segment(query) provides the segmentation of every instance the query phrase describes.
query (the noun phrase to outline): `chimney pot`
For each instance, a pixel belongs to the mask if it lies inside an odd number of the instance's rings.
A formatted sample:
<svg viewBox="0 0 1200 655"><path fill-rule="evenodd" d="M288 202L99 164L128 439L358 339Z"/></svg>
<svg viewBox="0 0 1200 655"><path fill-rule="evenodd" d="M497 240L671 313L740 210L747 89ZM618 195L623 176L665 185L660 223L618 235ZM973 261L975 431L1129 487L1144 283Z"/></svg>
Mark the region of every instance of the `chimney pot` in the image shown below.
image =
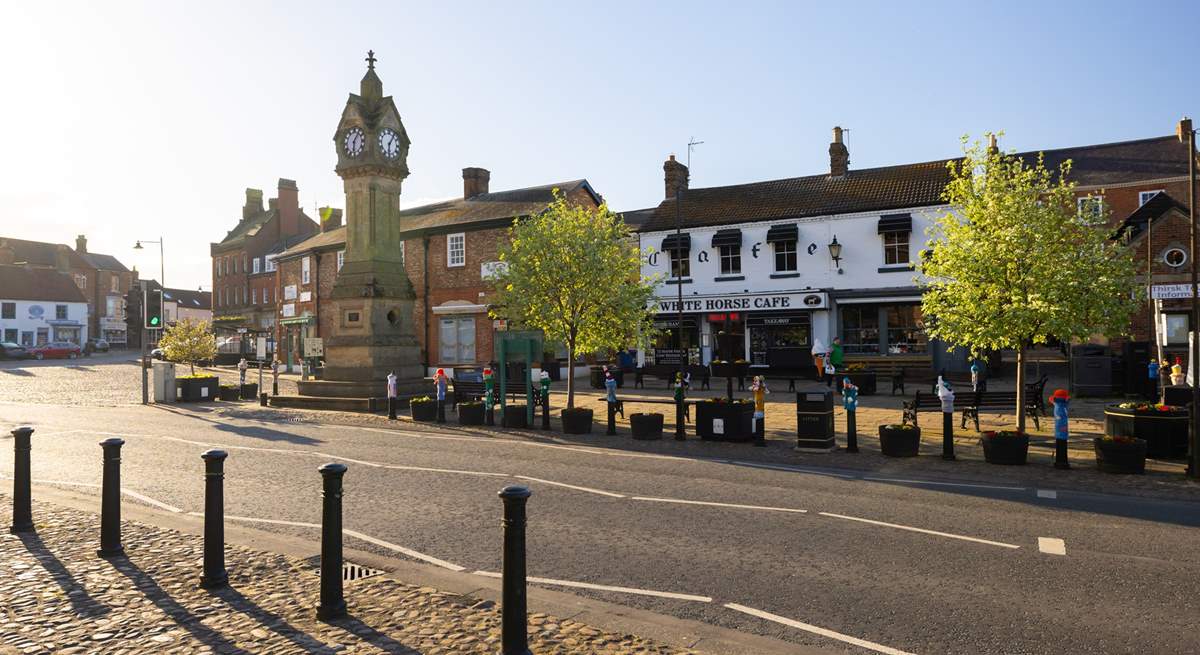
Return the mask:
<svg viewBox="0 0 1200 655"><path fill-rule="evenodd" d="M462 169L464 189L464 199L469 199L476 196L488 193L489 191L490 173L487 169L475 167L468 167Z"/></svg>
<svg viewBox="0 0 1200 655"><path fill-rule="evenodd" d="M78 235L76 239L76 252L82 254L87 254L87 240L85 235Z"/></svg>
<svg viewBox="0 0 1200 655"><path fill-rule="evenodd" d="M999 152L997 135L993 134L989 134L988 137L989 144L988 147L988 153L992 155L996 154Z"/></svg>
<svg viewBox="0 0 1200 655"><path fill-rule="evenodd" d="M263 198L263 190L248 188L245 191L245 204L243 208L243 219L247 218L253 215L261 213L264 211L262 202Z"/></svg>
<svg viewBox="0 0 1200 655"><path fill-rule="evenodd" d="M7 240L0 240L0 265L12 265L15 261L15 250L8 244Z"/></svg>
<svg viewBox="0 0 1200 655"><path fill-rule="evenodd" d="M843 141L843 128L836 126L833 129L833 142L829 145L830 165L830 175L833 177L842 177L847 174L849 161L848 150Z"/></svg>
<svg viewBox="0 0 1200 655"><path fill-rule="evenodd" d="M342 210L334 208L324 207L319 210L319 214L321 218L321 232L327 232L342 226Z"/></svg>
<svg viewBox="0 0 1200 655"><path fill-rule="evenodd" d="M671 154L663 166L664 174L665 196L668 199L674 198L679 191L683 191L689 189L689 182L690 172L687 166L675 160L675 154Z"/></svg>

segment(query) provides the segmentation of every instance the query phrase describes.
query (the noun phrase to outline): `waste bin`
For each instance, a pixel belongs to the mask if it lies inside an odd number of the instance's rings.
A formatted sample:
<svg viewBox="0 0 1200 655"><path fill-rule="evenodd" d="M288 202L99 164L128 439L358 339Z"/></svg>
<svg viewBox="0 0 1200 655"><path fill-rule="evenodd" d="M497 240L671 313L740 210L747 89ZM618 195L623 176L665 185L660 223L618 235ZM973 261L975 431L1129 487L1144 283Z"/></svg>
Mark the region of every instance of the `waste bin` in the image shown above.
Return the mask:
<svg viewBox="0 0 1200 655"><path fill-rule="evenodd" d="M833 395L831 391L797 392L796 397L797 431L797 449L830 451L836 447L834 432L833 403Z"/></svg>
<svg viewBox="0 0 1200 655"><path fill-rule="evenodd" d="M1112 361L1110 353L1106 347L1094 344L1074 345L1072 352L1072 374L1074 395L1078 397L1087 396L1109 396L1112 392Z"/></svg>
<svg viewBox="0 0 1200 655"><path fill-rule="evenodd" d="M162 361L152 361L153 397L155 403L175 403L177 399L175 367L174 363Z"/></svg>

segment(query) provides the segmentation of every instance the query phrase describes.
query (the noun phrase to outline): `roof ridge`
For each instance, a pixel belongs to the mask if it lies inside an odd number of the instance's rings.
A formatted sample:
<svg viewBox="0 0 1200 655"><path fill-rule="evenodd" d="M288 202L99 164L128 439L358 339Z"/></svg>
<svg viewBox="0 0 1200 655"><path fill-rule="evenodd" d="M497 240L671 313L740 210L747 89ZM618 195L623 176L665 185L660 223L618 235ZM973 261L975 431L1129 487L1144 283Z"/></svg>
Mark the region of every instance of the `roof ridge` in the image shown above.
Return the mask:
<svg viewBox="0 0 1200 655"><path fill-rule="evenodd" d="M763 180L727 185L690 188L685 190L684 196L686 201L686 191L721 190L799 180L819 179L823 178L848 179L856 173L862 173L880 171L889 169L914 168L939 164L944 165L949 162L961 159L963 157L953 157L951 158L937 159L925 161L857 169L849 169L847 176L833 176L828 173L822 173ZM664 202L672 202L674 197L664 198Z"/></svg>
<svg viewBox="0 0 1200 655"><path fill-rule="evenodd" d="M1036 149L1013 153L1018 156L1039 153L1052 153L1075 150L1110 147L1111 146L1126 145L1156 141L1167 139L1175 139L1175 135L1166 135L1161 136L1110 142L1098 144L1092 144L1046 149Z"/></svg>

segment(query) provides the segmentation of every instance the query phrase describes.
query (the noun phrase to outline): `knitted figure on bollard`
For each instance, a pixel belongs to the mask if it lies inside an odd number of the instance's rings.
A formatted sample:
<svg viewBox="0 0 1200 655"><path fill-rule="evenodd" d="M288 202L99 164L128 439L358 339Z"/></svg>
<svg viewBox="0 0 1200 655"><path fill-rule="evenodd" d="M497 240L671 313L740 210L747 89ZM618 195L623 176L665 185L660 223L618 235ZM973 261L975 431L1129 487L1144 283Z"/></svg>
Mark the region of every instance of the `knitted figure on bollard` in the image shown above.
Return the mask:
<svg viewBox="0 0 1200 655"><path fill-rule="evenodd" d="M436 372L434 379L437 407L437 423L446 423L445 412L445 403L448 383L448 379L443 368L439 368Z"/></svg>
<svg viewBox="0 0 1200 655"><path fill-rule="evenodd" d="M278 384L279 372L280 374L281 361L276 357L272 364L272 372L271 370L273 384L272 393L273 397L279 395Z"/></svg>
<svg viewBox="0 0 1200 655"><path fill-rule="evenodd" d="M939 375L937 385L937 395L941 401L943 416L943 450L942 459L947 460L955 460L953 436L953 422L954 400L955 395L949 382L945 380L943 376Z"/></svg>
<svg viewBox="0 0 1200 655"><path fill-rule="evenodd" d="M674 393L674 399L676 406L676 427L675 440L681 441L685 440L685 421L684 417L685 407L685 381L682 373L677 372L675 380Z"/></svg>
<svg viewBox="0 0 1200 655"><path fill-rule="evenodd" d="M1148 365L1148 375L1149 381L1147 385L1149 397L1151 399L1156 399L1159 393L1158 386L1160 367L1159 363L1154 358L1150 358Z"/></svg>
<svg viewBox="0 0 1200 655"><path fill-rule="evenodd" d="M1181 357L1176 356L1174 364L1171 368L1171 381L1172 385L1179 386L1185 384L1186 377L1183 372L1182 361Z"/></svg>
<svg viewBox="0 0 1200 655"><path fill-rule="evenodd" d="M616 395L617 383L610 370L606 367L604 371L605 375L605 385L608 410L607 418L608 418L606 435L616 435L615 419L619 403Z"/></svg>
<svg viewBox="0 0 1200 655"><path fill-rule="evenodd" d="M754 445L760 447L766 447L765 436L765 395L770 393L764 378L760 375L753 377L751 388L754 403L753 424L753 433L755 437Z"/></svg>
<svg viewBox="0 0 1200 655"><path fill-rule="evenodd" d="M972 386L972 391L980 391L979 386L981 367L978 360L974 360L970 367L971 382Z"/></svg>
<svg viewBox="0 0 1200 655"><path fill-rule="evenodd" d="M240 361L238 365L239 374L240 378L240 386L244 386L246 382L246 376L248 365L246 360L243 356Z"/></svg>
<svg viewBox="0 0 1200 655"><path fill-rule="evenodd" d="M386 386L388 413L389 420L395 420L397 417L396 411L398 390L397 387L397 377L393 371L389 371L387 378Z"/></svg>
<svg viewBox="0 0 1200 655"><path fill-rule="evenodd" d="M540 383L540 398L543 410L542 415L542 427L545 431L550 429L550 389L551 379L548 371L542 370L539 377Z"/></svg>
<svg viewBox="0 0 1200 655"><path fill-rule="evenodd" d="M486 366L483 370L483 376L485 388L485 395L484 399L485 405L485 421L488 426L494 425L494 377L492 369Z"/></svg>
<svg viewBox="0 0 1200 655"><path fill-rule="evenodd" d="M854 385L849 377L845 377L842 384L843 404L845 410L847 414L847 441L846 452L851 453L858 453L856 425L856 417L857 399L859 391L858 387Z"/></svg>
<svg viewBox="0 0 1200 655"><path fill-rule="evenodd" d="M1056 389L1050 398L1053 407L1055 442L1055 460L1054 467L1058 469L1070 469L1067 453L1068 439L1068 417L1069 395L1068 391L1064 389Z"/></svg>

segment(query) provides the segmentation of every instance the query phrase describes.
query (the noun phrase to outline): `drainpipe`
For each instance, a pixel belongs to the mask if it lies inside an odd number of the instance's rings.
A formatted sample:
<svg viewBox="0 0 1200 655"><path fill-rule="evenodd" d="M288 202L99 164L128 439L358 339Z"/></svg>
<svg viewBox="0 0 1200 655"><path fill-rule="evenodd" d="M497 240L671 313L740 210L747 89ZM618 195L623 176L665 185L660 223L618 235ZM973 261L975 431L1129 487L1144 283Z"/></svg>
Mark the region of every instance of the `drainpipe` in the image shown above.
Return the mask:
<svg viewBox="0 0 1200 655"><path fill-rule="evenodd" d="M428 255L430 240L428 235L423 236L423 289L422 308L423 318L424 346L424 361L423 365L426 373L430 367L430 332L429 309L429 292Z"/></svg>

